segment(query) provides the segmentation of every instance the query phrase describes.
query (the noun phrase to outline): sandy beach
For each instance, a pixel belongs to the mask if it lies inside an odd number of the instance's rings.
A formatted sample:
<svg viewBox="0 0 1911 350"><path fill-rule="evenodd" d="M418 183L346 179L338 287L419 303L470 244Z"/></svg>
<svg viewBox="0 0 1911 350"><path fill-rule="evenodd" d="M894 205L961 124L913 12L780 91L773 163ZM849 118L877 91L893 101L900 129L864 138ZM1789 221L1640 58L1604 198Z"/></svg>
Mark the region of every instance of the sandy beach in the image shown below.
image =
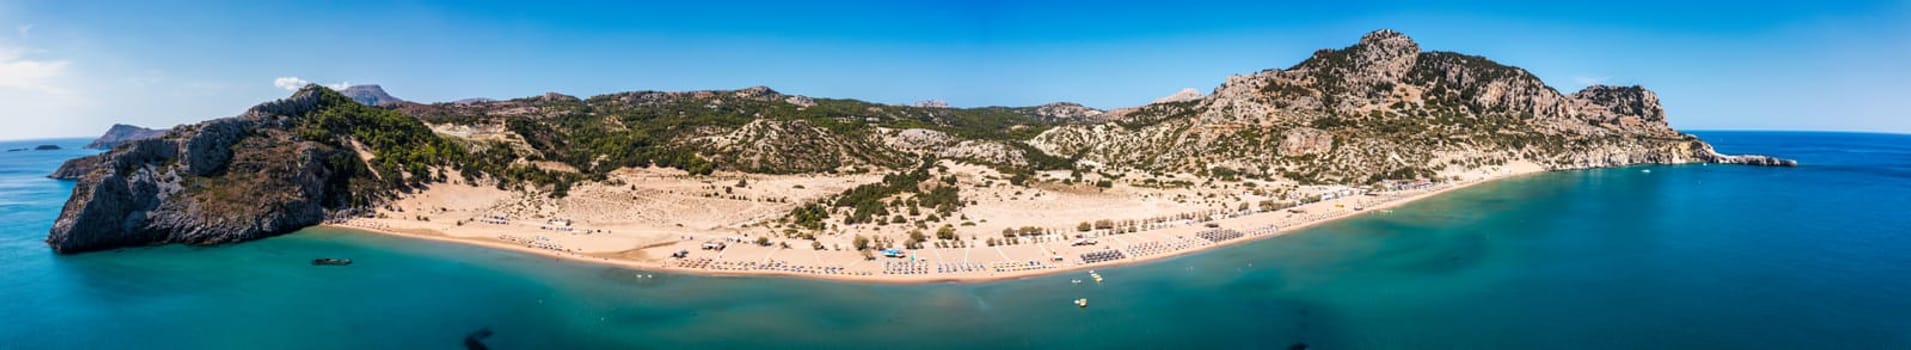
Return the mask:
<svg viewBox="0 0 1911 350"><path fill-rule="evenodd" d="M715 275L770 275L881 283L976 282L1011 279L1139 263L1291 233L1316 224L1376 212L1473 185L1542 171L1537 166L1517 164L1450 174L1445 182L1427 182L1395 190L1328 189L1319 201L1268 207L1244 204L1261 198L1214 194L1242 190L1243 186L1221 185L1174 189L1130 188L1086 190L1077 187L984 185L993 174L982 168L956 168L964 184L978 183L963 194L975 201L949 227L956 228L957 238L926 243L921 249L898 249L896 257L852 249L852 237L861 236L901 242L905 225L844 225L811 240L790 238L767 225L802 202L823 199L855 185L879 181L878 176L780 176L688 177L665 170L622 170L607 184L584 186L562 201L482 186L443 185L411 195L380 212L378 218L359 218L325 225L405 237L482 246L646 271ZM1000 230L1042 226L1041 234L1004 236ZM1121 222L1121 228L1077 227L1095 221ZM1192 200L1188 198L1230 198L1234 200Z"/></svg>

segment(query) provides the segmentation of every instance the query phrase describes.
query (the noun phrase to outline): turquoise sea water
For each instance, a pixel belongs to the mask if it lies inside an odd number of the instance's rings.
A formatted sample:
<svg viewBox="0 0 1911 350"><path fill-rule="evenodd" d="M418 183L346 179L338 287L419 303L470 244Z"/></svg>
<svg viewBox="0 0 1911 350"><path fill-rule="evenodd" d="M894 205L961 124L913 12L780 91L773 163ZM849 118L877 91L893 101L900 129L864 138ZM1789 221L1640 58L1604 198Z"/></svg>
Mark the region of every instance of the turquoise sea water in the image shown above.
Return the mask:
<svg viewBox="0 0 1911 350"><path fill-rule="evenodd" d="M1882 134L1700 132L1727 153L1761 153L1799 159L1805 166L1793 169L1722 166L1661 166L1550 173L1480 185L1398 208L1287 235L1177 258L1101 271L1105 285L1071 285L1074 274L983 284L880 285L779 278L702 277L625 270L471 247L333 230L312 230L250 243L217 247L164 246L69 256L54 256L41 241L72 185L42 178L61 161L87 151L0 153L0 335L0 349L212 348L221 349L460 348L464 335L485 327L497 332L484 343L499 349L637 348L1280 348L1301 340L1320 349L1421 348L1911 348L1911 136ZM349 257L357 263L348 267L309 266L314 257ZM1078 310L1070 300L1089 297L1092 307ZM45 142L5 142L0 148L17 148ZM74 148L84 140L58 140Z"/></svg>

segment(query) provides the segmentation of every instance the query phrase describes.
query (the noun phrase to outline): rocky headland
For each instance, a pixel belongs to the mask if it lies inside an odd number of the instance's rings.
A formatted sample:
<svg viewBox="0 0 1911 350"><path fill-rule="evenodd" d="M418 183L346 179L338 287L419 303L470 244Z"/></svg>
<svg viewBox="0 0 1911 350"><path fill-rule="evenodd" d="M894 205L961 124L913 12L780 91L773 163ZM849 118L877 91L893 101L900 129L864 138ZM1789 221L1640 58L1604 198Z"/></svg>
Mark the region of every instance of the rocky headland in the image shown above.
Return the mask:
<svg viewBox="0 0 1911 350"><path fill-rule="evenodd" d="M289 98L257 105L239 116L212 120L175 129L164 137L132 141L107 152L68 161L53 177L77 180L74 191L45 241L57 252L68 253L164 243L212 244L244 241L284 233L317 224L331 213L357 208L391 190L378 178L401 178L402 174L369 172L349 131L339 130L335 114L369 112L340 94L315 85L304 88ZM343 123L363 123L370 118L355 116ZM423 125L409 120L420 131Z"/></svg>
<svg viewBox="0 0 1911 350"><path fill-rule="evenodd" d="M210 244L236 242L285 233L330 219L364 215L433 185L480 186L532 198L562 199L581 186L597 201L634 201L680 190L650 191L618 173L647 168L674 168L686 179L737 182L698 197L757 203L781 212L724 224L725 230L762 229L789 240L846 240L844 230L887 222L956 228L956 222L997 212L968 194L980 190L1015 201L1024 191L1062 190L1089 193L1123 193L1195 187L1224 192L1241 203L1209 203L1228 208L1304 200L1309 188L1375 188L1404 181L1459 181L1461 175L1494 172L1517 165L1553 170L1649 164L1713 163L1796 167L1795 161L1762 156L1721 154L1700 138L1672 129L1655 93L1638 86L1591 86L1566 95L1522 69L1467 54L1424 50L1402 33L1384 30L1367 34L1351 47L1321 50L1295 66L1233 76L1207 94L1187 89L1144 106L1104 110L1066 102L1027 107L952 108L940 103L895 105L785 94L764 86L722 91L634 91L581 98L554 93L510 100L474 100L428 104L396 100L374 86L342 94L316 85L232 117L176 128L160 137L131 141L102 154L71 160L52 176L78 182L46 242L61 253L165 243ZM857 184L824 196L744 197L753 188L732 178L770 175L839 180L797 184ZM927 242L920 231L884 239L920 246ZM937 244L971 244L951 234Z"/></svg>

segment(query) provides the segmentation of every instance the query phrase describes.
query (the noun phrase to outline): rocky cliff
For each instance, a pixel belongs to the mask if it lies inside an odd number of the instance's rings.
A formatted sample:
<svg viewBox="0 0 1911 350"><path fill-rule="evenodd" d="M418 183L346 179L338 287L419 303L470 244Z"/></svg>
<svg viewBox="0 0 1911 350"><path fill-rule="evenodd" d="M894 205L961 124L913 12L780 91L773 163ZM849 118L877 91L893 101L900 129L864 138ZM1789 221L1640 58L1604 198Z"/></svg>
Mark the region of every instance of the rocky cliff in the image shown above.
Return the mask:
<svg viewBox="0 0 1911 350"><path fill-rule="evenodd" d="M351 134L326 134L313 128L318 121L349 114L336 108L351 101L333 91L310 85L287 99L261 104L240 115L181 127L165 137L135 141L107 152L70 161L54 176L78 180L73 191L45 241L57 252L68 253L164 243L211 244L243 241L284 233L319 223L329 212L351 208L360 191L375 191L375 187L355 186L369 177L356 153L338 140Z"/></svg>
<svg viewBox="0 0 1911 350"><path fill-rule="evenodd" d="M114 124L102 135L83 147L87 149L109 149L121 143L154 138L162 136L169 130L165 129L150 129L132 125L120 124Z"/></svg>
<svg viewBox="0 0 1911 350"><path fill-rule="evenodd" d="M1700 139L1671 129L1655 93L1639 87L1592 86L1569 95L1558 92L1527 71L1480 57L1448 52L1427 52L1405 34L1383 29L1366 35L1349 48L1321 50L1293 67L1230 77L1208 97L1167 100L1124 111L1115 125L1073 125L1057 127L1033 138L1030 143L1049 153L1123 167L1162 171L1196 172L1217 167L1310 183L1358 184L1388 179L1428 177L1447 170L1480 168L1516 161L1531 161L1553 169L1604 167L1646 163L1670 164L1704 162L1788 166L1796 163L1765 157L1720 155Z"/></svg>
<svg viewBox="0 0 1911 350"><path fill-rule="evenodd" d="M50 178L64 180L77 180L98 167L104 158L95 156L70 159L66 161L52 173L47 176Z"/></svg>

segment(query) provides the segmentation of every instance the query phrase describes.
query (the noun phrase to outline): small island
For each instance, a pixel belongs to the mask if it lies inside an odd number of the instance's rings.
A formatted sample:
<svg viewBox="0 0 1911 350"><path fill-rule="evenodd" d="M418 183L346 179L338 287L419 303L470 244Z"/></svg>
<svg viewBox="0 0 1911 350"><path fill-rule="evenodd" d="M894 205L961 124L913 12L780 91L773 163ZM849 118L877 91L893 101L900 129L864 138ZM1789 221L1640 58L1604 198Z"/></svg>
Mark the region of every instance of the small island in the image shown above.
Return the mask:
<svg viewBox="0 0 1911 350"><path fill-rule="evenodd" d="M22 148L8 149L7 152L33 151L42 151L59 150L63 149L60 146L51 144L42 144L44 145L39 145L32 148Z"/></svg>

